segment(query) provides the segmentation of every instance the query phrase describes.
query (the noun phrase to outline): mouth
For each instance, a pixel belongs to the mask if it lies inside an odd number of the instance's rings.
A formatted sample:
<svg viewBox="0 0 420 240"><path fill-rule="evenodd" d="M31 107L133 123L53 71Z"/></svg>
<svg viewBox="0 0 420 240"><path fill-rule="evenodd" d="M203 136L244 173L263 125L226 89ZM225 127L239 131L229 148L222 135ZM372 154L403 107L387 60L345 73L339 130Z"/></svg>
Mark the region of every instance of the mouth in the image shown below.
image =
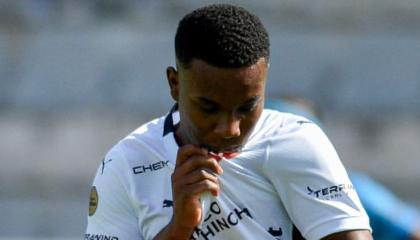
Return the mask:
<svg viewBox="0 0 420 240"><path fill-rule="evenodd" d="M202 147L206 148L209 152L211 152L215 154L230 154L237 153L241 152L243 146L241 145L234 145L226 147L216 147L208 145L203 145Z"/></svg>

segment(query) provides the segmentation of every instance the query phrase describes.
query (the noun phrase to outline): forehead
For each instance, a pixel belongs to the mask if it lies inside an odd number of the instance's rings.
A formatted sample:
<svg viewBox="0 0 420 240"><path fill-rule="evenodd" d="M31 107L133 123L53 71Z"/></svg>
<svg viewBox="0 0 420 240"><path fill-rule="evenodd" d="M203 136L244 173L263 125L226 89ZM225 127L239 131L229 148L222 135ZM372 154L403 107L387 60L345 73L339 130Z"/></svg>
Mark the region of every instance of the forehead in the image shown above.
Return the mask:
<svg viewBox="0 0 420 240"><path fill-rule="evenodd" d="M193 60L188 68L180 70L182 84L184 84L191 96L200 95L200 97L219 98L223 101L223 96L229 95L237 97L249 98L252 97L262 95L265 85L268 65L265 59L261 58L256 64L247 67L239 68L221 68L212 66L201 60L195 59Z"/></svg>

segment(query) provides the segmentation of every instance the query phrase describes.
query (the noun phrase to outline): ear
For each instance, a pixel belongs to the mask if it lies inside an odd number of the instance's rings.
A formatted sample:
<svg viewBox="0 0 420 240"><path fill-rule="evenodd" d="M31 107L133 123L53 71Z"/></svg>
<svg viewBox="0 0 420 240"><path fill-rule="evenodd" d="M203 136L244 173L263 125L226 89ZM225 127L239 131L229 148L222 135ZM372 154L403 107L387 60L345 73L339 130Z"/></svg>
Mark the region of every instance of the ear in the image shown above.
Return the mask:
<svg viewBox="0 0 420 240"><path fill-rule="evenodd" d="M179 77L178 72L174 67L170 66L171 67L167 67L166 72L168 83L170 88L170 92L172 97L175 101L178 101L179 97Z"/></svg>

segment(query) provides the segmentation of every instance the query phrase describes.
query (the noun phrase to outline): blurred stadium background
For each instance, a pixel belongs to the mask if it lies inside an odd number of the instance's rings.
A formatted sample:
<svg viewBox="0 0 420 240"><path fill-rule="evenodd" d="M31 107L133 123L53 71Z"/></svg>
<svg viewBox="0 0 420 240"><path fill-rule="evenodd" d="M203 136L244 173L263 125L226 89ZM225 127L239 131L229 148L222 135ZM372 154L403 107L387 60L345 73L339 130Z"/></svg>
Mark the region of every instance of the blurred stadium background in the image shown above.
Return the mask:
<svg viewBox="0 0 420 240"><path fill-rule="evenodd" d="M114 143L144 122L165 113L172 104L165 78L165 67L174 64L173 39L178 20L190 9L215 1L111 0L0 0L0 232L0 238L8 239L53 238L59 239L82 238L86 222L90 185L96 169L105 153ZM420 0L277 0L249 1L216 1L240 4L260 16L271 34L272 49L271 64L267 93L269 98L284 95L299 95L315 102L323 111L326 131L336 147L345 165L354 169L365 171L387 185L405 200L420 207L420 46Z"/></svg>

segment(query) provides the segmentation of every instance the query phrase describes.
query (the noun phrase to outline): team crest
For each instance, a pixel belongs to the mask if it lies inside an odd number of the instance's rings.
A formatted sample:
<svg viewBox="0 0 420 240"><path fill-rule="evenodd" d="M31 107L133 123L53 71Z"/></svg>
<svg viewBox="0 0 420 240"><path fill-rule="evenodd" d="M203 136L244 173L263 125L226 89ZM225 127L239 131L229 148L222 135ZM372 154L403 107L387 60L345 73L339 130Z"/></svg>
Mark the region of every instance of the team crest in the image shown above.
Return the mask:
<svg viewBox="0 0 420 240"><path fill-rule="evenodd" d="M98 204L98 194L95 186L93 186L90 193L89 204L89 216L93 216L95 214Z"/></svg>

